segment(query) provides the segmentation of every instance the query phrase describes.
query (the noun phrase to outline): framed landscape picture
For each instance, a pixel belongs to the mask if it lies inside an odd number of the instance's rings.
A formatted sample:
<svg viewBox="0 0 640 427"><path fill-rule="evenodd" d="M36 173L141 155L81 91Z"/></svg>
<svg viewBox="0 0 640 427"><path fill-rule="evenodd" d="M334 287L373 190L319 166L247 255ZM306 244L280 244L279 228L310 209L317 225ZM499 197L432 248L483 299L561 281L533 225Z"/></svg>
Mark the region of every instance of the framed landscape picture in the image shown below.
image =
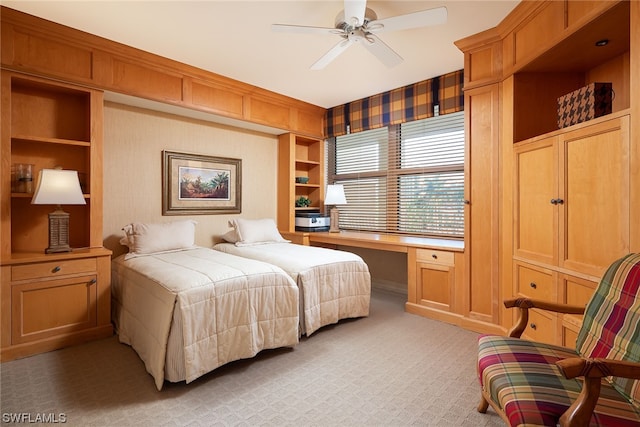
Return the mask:
<svg viewBox="0 0 640 427"><path fill-rule="evenodd" d="M163 186L162 190L163 204L163 215L198 214L229 214L241 212L241 160L203 155L167 151L163 151Z"/></svg>

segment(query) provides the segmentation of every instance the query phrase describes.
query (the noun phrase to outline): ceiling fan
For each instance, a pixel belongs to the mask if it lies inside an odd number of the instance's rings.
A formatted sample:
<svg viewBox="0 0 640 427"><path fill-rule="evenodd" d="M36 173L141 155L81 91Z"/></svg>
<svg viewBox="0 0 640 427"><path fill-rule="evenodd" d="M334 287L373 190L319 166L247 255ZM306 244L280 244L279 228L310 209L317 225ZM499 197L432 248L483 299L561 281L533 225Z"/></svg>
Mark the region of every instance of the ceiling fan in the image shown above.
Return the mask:
<svg viewBox="0 0 640 427"><path fill-rule="evenodd" d="M336 17L334 28L279 24L272 24L272 31L325 34L337 35L343 39L311 66L311 70L319 70L325 67L352 45L361 44L384 64L390 68L399 64L403 61L402 57L380 39L377 34L387 31L397 31L421 27L443 24L447 19L447 7L439 7L413 13L391 17L378 20L375 12L371 9L366 7L367 0L344 0L344 9Z"/></svg>

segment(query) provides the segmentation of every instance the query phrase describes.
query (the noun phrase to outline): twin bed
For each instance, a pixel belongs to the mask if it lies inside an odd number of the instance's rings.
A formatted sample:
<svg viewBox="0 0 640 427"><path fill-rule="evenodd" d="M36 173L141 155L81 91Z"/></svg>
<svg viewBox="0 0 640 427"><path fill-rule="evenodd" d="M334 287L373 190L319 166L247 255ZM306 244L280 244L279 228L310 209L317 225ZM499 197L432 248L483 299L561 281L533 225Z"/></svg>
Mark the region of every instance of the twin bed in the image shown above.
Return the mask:
<svg viewBox="0 0 640 427"><path fill-rule="evenodd" d="M125 236L120 242L129 247L129 253L116 258L112 263L113 318L116 325L120 341L132 346L139 355L160 391L164 381L188 383L228 362L253 357L262 350L295 346L303 334L310 335L323 326L336 323L341 319L368 316L371 284L367 265L356 255L346 252L289 243L280 236L272 220L235 220L229 223L234 228L223 237L229 242L218 244L211 249L194 246L195 222L186 221L158 224L130 224L124 228Z"/></svg>

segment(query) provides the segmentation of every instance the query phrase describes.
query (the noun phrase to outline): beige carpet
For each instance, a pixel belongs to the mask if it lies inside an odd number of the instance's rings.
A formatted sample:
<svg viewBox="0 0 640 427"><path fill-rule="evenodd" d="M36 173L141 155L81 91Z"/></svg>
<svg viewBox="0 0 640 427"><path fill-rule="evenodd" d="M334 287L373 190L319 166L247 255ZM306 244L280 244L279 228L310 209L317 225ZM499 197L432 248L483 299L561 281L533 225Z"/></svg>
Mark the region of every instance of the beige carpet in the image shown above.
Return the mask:
<svg viewBox="0 0 640 427"><path fill-rule="evenodd" d="M300 342L295 348L267 351L250 360L231 363L191 383L165 383L164 391L158 392L135 352L130 347L120 344L115 337L1 364L1 399L2 424L17 415L29 420L66 420L66 425L79 426L404 426L413 425L438 426L500 426L504 423L493 411L480 415L475 409L480 395L475 370L477 334L447 324L404 313L402 296L374 289L370 316L326 327Z"/></svg>

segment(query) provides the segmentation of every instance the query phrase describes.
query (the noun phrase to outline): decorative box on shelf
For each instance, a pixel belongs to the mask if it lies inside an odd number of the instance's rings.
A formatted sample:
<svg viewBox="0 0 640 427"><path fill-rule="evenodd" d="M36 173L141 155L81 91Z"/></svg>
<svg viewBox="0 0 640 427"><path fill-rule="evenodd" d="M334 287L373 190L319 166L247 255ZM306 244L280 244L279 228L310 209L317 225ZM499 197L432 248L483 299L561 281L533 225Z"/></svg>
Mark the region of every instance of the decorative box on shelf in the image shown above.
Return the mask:
<svg viewBox="0 0 640 427"><path fill-rule="evenodd" d="M586 121L612 113L612 106L613 92L611 83L595 82L558 98L557 103L557 117L558 127L562 128Z"/></svg>

